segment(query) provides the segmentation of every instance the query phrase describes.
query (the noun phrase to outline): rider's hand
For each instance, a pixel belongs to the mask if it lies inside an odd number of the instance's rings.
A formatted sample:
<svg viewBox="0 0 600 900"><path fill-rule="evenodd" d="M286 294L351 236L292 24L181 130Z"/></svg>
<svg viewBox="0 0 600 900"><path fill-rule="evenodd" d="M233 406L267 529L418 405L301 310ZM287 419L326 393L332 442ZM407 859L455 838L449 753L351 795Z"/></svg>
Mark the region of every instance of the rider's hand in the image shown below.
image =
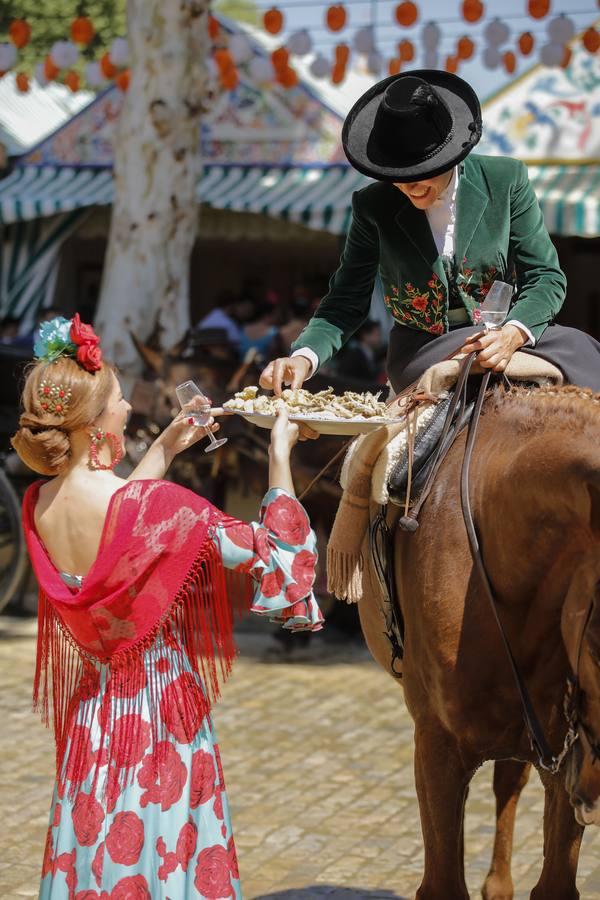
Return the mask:
<svg viewBox="0 0 600 900"><path fill-rule="evenodd" d="M280 397L284 383L294 389L300 388L305 380L310 376L312 366L310 361L304 356L279 358L269 363L263 371L260 377L259 384L264 389L272 389L276 395Z"/></svg>
<svg viewBox="0 0 600 900"><path fill-rule="evenodd" d="M476 359L480 366L485 369L491 369L495 372L501 373L505 370L514 353L528 341L528 336L515 325L507 324L500 329L475 334L469 337L459 352L466 353L478 351Z"/></svg>

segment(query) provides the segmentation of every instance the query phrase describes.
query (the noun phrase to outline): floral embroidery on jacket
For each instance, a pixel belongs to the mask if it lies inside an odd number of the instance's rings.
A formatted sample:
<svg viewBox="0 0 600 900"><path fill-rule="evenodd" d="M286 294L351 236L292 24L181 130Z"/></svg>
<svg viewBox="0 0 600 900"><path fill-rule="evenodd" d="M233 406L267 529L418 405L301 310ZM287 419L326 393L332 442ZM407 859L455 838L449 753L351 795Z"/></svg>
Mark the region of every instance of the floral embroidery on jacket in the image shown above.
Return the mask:
<svg viewBox="0 0 600 900"><path fill-rule="evenodd" d="M494 280L501 276L497 266L491 265L483 269L475 269L467 266L467 258L463 257L461 266L456 275L456 287L473 323L476 321L474 313L484 301Z"/></svg>
<svg viewBox="0 0 600 900"><path fill-rule="evenodd" d="M446 308L446 298L444 286L436 274L432 272L432 276L427 283L428 289L419 289L409 282L404 285L404 296L400 299L398 286L391 285L390 294L384 294L384 302L396 321L401 324L437 335L444 333L447 329Z"/></svg>

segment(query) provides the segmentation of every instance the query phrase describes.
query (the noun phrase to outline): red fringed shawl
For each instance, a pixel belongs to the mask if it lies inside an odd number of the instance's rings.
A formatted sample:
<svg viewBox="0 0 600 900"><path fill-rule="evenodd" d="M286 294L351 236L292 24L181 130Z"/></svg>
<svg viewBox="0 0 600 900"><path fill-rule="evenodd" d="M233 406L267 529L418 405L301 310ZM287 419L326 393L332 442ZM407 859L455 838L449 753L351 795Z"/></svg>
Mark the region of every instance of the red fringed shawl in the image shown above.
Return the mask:
<svg viewBox="0 0 600 900"><path fill-rule="evenodd" d="M227 578L220 554L211 537L212 530L225 516L208 502L182 487L163 481L130 481L111 497L96 560L77 591L67 586L51 561L35 527L34 514L41 481L28 488L23 501L23 521L26 541L39 586L39 626L33 702L48 725L50 692L57 753L57 768L60 775L73 717L80 702L97 694L100 685L99 663L109 666L101 707L111 714L102 716L102 747L108 737L108 751L102 755L103 763L119 758L121 750L116 741L130 742L132 736L121 728L113 735L114 718L136 712L144 693L150 705L154 744L169 738L158 710L162 691L160 666L148 666L151 676L147 679L145 655L158 645L180 653L182 670L188 662L205 684L204 694L191 682L189 691L177 701L194 707L184 719L199 723L219 694L219 685L229 674L235 654L232 632L234 599L239 609L248 609L251 594L249 577ZM69 755L78 752L72 744Z"/></svg>

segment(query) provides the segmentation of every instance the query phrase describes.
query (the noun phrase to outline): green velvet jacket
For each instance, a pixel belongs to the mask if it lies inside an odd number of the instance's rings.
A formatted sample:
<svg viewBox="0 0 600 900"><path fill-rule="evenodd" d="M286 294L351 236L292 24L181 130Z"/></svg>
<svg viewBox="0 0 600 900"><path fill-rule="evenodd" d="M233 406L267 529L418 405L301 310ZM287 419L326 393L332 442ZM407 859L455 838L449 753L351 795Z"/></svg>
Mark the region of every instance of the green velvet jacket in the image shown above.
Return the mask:
<svg viewBox="0 0 600 900"><path fill-rule="evenodd" d="M397 324L438 335L448 331L448 281L424 211L416 209L407 197L390 183L376 182L355 193L352 200L353 215L339 267L331 279L329 290L292 349L308 347L318 355L320 366L333 357L368 316L376 274L381 273L385 303ZM496 278L517 285L510 317L525 324L537 340L562 306L566 289L566 277L560 269L556 252L544 224L542 214L523 163L510 158L469 155L461 165L457 193L455 244L457 290L470 318Z"/></svg>

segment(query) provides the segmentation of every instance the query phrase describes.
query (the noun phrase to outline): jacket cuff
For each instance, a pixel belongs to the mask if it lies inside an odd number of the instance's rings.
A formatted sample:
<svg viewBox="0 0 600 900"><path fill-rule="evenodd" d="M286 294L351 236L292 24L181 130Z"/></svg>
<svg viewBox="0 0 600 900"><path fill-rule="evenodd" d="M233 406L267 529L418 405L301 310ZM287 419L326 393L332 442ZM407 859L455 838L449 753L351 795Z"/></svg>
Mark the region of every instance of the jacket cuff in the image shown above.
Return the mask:
<svg viewBox="0 0 600 900"><path fill-rule="evenodd" d="M319 359L316 353L308 347L302 347L292 351L291 358L298 356L302 356L307 359L311 365L311 369L307 378L307 380L312 377L319 367Z"/></svg>

